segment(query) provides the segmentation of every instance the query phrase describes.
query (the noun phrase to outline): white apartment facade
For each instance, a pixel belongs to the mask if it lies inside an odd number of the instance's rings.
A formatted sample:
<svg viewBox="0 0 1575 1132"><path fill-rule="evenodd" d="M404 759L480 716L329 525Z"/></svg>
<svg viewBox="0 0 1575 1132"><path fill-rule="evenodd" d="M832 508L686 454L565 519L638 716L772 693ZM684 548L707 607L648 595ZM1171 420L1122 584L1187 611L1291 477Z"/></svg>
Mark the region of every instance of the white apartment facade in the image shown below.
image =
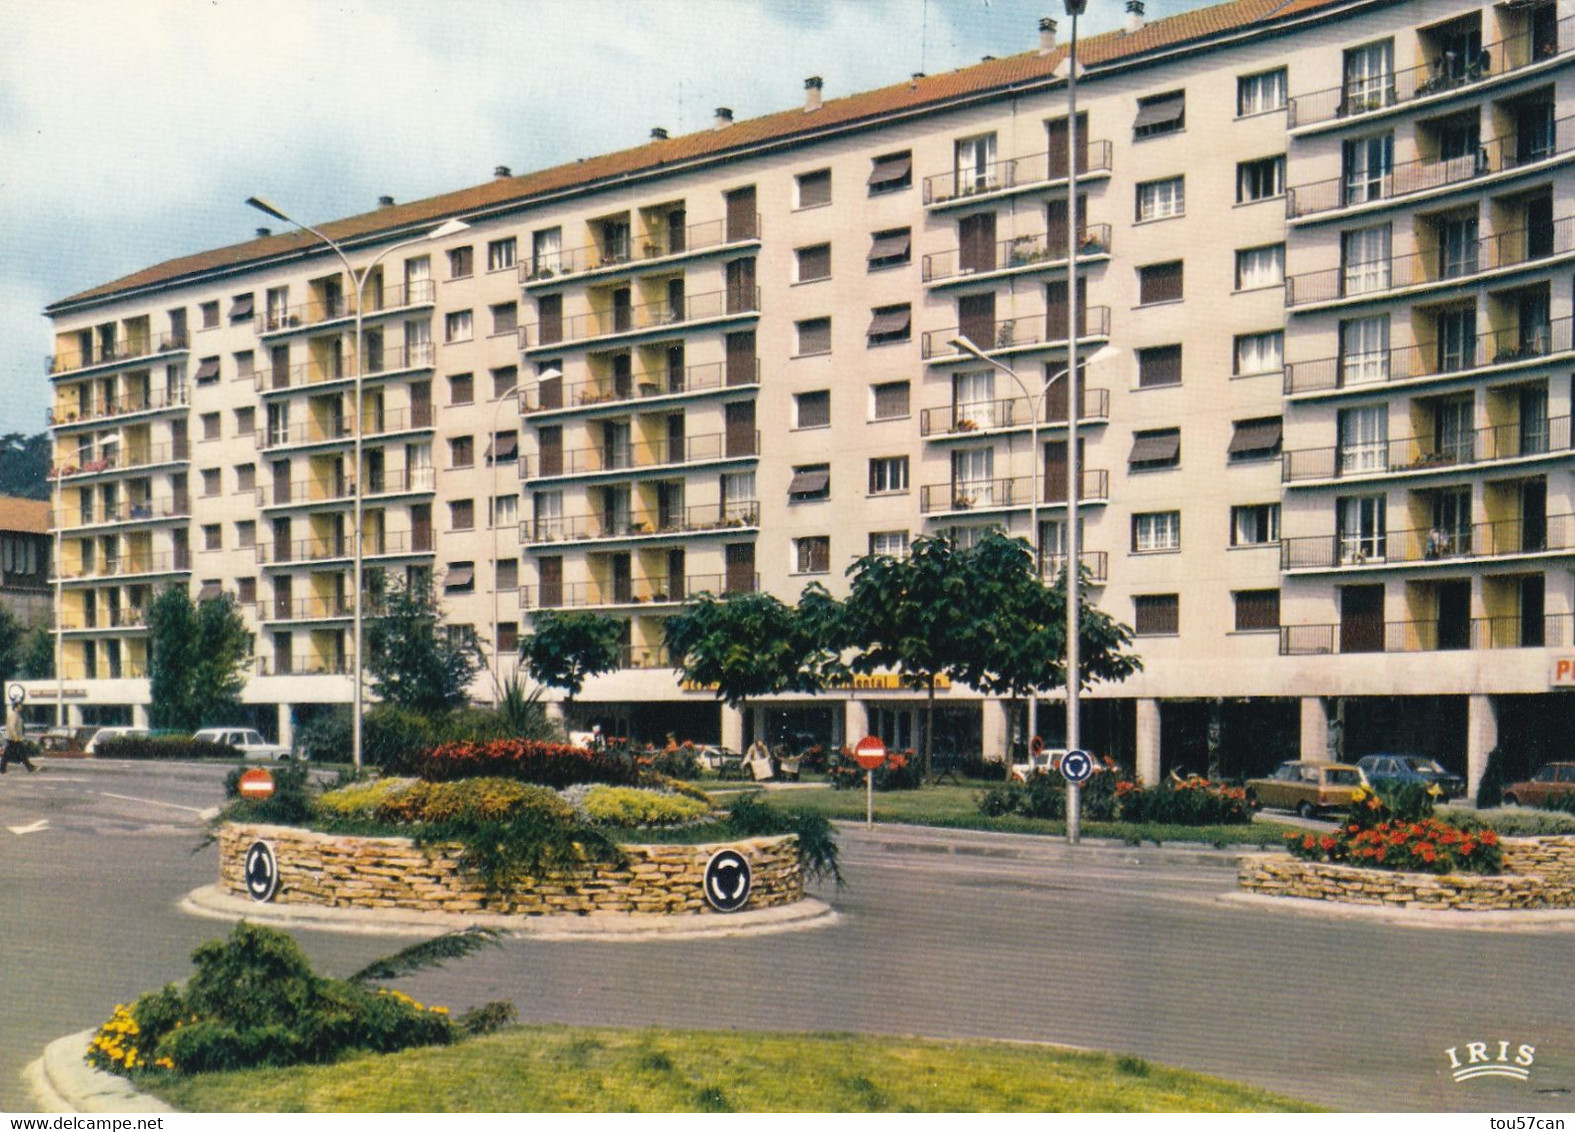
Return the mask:
<svg viewBox="0 0 1575 1132"><path fill-rule="evenodd" d="M966 539L993 525L1027 537L1036 492L1047 571L1065 537L1069 208L1064 49L1047 20L1036 51L825 103L814 78L799 109L649 144L635 150L357 217L330 228L358 265L455 217L467 231L388 254L363 306L362 466L355 475L350 282L321 245L292 233L164 265L52 305L65 677L78 704L145 705L145 652L135 615L157 584L237 593L258 637L248 700L277 707L281 731L308 705L349 701L349 516L360 478L369 569L434 572L451 623L473 626L504 676L534 612L595 608L626 623L626 667L589 683L574 711L612 733L687 734L739 745L758 733L840 740L872 731L911 746L919 698L890 681L734 711L679 685L661 650L661 621L690 593L764 589L791 601L812 580L842 594L851 561L944 530ZM1088 696L1085 737L1153 777L1164 767L1256 771L1275 757L1421 746L1476 774L1503 727L1567 718L1555 671L1575 614L1570 466L1571 284L1571 15L1554 3L1243 1L1147 24L1133 3L1127 29L1080 43L1077 263L1080 351L1114 350L1086 372L1079 422L1084 559L1102 607L1137 628L1143 673ZM1005 708L960 686L941 693L945 742L998 751ZM961 333L1048 397L1036 455L1028 403L1009 378L949 345Z"/></svg>

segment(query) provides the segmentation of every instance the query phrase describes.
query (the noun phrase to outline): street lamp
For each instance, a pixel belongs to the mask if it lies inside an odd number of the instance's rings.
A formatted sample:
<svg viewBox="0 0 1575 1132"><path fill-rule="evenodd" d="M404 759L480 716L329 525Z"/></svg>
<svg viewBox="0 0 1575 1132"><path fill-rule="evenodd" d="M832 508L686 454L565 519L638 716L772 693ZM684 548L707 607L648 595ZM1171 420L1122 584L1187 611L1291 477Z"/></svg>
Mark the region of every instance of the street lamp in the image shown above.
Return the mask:
<svg viewBox="0 0 1575 1132"><path fill-rule="evenodd" d="M354 441L354 546L352 759L355 769L361 769L363 761L363 592L364 554L363 525L364 489L363 446L363 318L366 284L373 271L388 254L428 241L440 240L467 230L470 226L461 220L451 219L422 235L396 243L382 250L359 273L354 269L341 245L317 229L295 219L264 198L253 196L244 201L248 205L316 236L336 254L355 286L353 361Z"/></svg>

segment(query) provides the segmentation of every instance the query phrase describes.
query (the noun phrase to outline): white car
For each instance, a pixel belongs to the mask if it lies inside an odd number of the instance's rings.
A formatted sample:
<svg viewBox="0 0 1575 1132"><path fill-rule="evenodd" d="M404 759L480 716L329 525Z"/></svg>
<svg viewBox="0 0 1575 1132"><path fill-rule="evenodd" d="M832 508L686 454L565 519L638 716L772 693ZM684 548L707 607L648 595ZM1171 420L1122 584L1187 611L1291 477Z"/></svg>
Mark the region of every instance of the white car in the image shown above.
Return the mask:
<svg viewBox="0 0 1575 1132"><path fill-rule="evenodd" d="M143 728L122 726L100 727L86 743L83 749L87 755L96 755L101 744L108 741L125 738L150 738L150 730Z"/></svg>
<svg viewBox="0 0 1575 1132"><path fill-rule="evenodd" d="M192 737L194 742L205 742L226 745L235 749L246 759L289 761L297 757L290 747L267 742L256 730L244 728L208 728L196 732Z"/></svg>

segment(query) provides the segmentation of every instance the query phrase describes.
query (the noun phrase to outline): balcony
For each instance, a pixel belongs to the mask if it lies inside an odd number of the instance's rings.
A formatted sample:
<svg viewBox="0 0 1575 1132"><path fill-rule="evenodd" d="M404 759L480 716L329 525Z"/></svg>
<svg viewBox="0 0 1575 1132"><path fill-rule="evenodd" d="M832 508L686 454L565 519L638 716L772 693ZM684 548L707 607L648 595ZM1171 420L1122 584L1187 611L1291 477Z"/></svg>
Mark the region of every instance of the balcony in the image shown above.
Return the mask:
<svg viewBox="0 0 1575 1132"><path fill-rule="evenodd" d="M309 597L293 600L286 599L269 602L258 602L255 608L258 623L293 622L351 619L354 615L354 603L352 597L335 595L324 597Z"/></svg>
<svg viewBox="0 0 1575 1132"><path fill-rule="evenodd" d="M1067 153L1064 149L992 162L977 170L953 170L923 178L923 202L926 207L941 208L975 202L980 199L1047 188L1068 180L1069 173ZM1091 176L1108 177L1112 168L1112 147L1110 141L1089 141L1084 143L1082 158L1078 164L1078 177Z"/></svg>
<svg viewBox="0 0 1575 1132"><path fill-rule="evenodd" d="M154 576L190 572L190 552L182 553L159 553L129 554L96 564L69 566L62 569L56 578L63 582L144 576Z"/></svg>
<svg viewBox="0 0 1575 1132"><path fill-rule="evenodd" d="M352 362L325 366L317 362L306 362L288 366L271 366L254 371L258 392L264 395L354 380ZM433 368L436 350L431 342L418 342L396 347L388 347L376 355L369 352L363 380L383 378Z"/></svg>
<svg viewBox="0 0 1575 1132"><path fill-rule="evenodd" d="M669 264L688 257L761 241L760 214L754 214L752 223L721 219L690 225L680 230L667 232L665 240L643 240L638 247L610 248L596 244L538 257L519 265L519 281L527 288L563 283L567 277L616 273L627 268Z"/></svg>
<svg viewBox="0 0 1575 1132"><path fill-rule="evenodd" d="M951 340L964 333L988 354L1012 351L1065 347L1068 318L1066 310L1053 308L1043 313L1019 317L980 321L978 325L925 332L922 336L921 357L933 364L947 364L968 359L967 355L959 353L950 345ZM1078 341L1088 339L1108 339L1110 332L1110 308L1101 306L1084 309Z"/></svg>
<svg viewBox="0 0 1575 1132"><path fill-rule="evenodd" d="M258 336L277 335L354 317L356 312L356 299L354 293L313 299L305 304L273 309L255 316L255 331ZM372 291L363 312L363 320L378 314L394 313L420 306L433 304L435 300L435 283L430 280L420 280L404 286L385 287Z"/></svg>
<svg viewBox="0 0 1575 1132"><path fill-rule="evenodd" d="M323 657L307 655L295 657L274 657L256 656L256 672L258 676L314 676L333 675L346 676L352 673L352 663L349 657Z"/></svg>
<svg viewBox="0 0 1575 1132"><path fill-rule="evenodd" d="M1486 332L1477 336L1472 346L1455 354L1442 355L1437 342L1286 364L1283 390L1289 395L1376 386L1429 379L1447 379L1470 376L1479 371L1514 364L1556 359L1572 352L1572 318L1566 317L1539 326Z"/></svg>
<svg viewBox="0 0 1575 1132"><path fill-rule="evenodd" d="M189 461L190 457L189 441L167 444L142 446L125 451L101 452L98 457L86 459L80 464L65 463L51 467L48 478L64 480L110 474L117 474L131 470Z"/></svg>
<svg viewBox="0 0 1575 1132"><path fill-rule="evenodd" d="M623 517L599 514L570 517L544 517L528 521L521 525L521 543L538 546L546 544L682 537L686 535L752 530L759 525L759 502L751 500L722 504L695 505L667 515L652 513Z"/></svg>
<svg viewBox="0 0 1575 1132"><path fill-rule="evenodd" d="M1530 31L1484 47L1475 58L1457 58L1447 52L1431 62L1396 72L1386 78L1345 84L1288 99L1288 127L1294 129L1326 122L1347 121L1422 99L1442 98L1478 87L1484 82L1549 62L1575 49L1575 17L1558 21L1551 35L1537 35Z"/></svg>
<svg viewBox="0 0 1575 1132"><path fill-rule="evenodd" d="M1083 551L1080 556L1084 571L1084 581L1091 584L1102 585L1108 581L1108 553L1104 551ZM1068 560L1066 554L1051 554L1042 559L1041 575L1047 584L1053 584L1058 579Z"/></svg>
<svg viewBox="0 0 1575 1132"><path fill-rule="evenodd" d="M1029 429L1034 421L1029 399L1019 396L995 401L954 404L922 410L920 416L921 437L932 440L969 439L1005 432ZM1081 407L1078 416L1080 424L1106 423L1109 418L1109 390L1084 388L1080 392ZM1068 422L1064 386L1059 386L1063 395L1060 400L1047 399L1041 426L1066 426Z"/></svg>
<svg viewBox="0 0 1575 1132"><path fill-rule="evenodd" d="M1435 436L1396 438L1380 443L1294 450L1283 453L1282 480L1287 483L1368 479L1407 473L1449 472L1518 459L1563 455L1572 449L1570 417L1558 417L1524 427L1518 424L1491 426L1475 430L1454 444L1440 445Z"/></svg>
<svg viewBox="0 0 1575 1132"><path fill-rule="evenodd" d="M302 540L277 540L259 541L255 548L258 564L272 566L319 563L328 561L349 560L354 557L354 539L348 534L309 538ZM362 551L363 558L416 556L432 554L434 541L430 531L401 532L365 535Z"/></svg>
<svg viewBox="0 0 1575 1132"><path fill-rule="evenodd" d="M619 670L669 669L672 667L667 650L664 646L647 646L625 645L619 649Z"/></svg>
<svg viewBox="0 0 1575 1132"><path fill-rule="evenodd" d="M68 661L61 666L61 673L64 679L73 680L121 679L142 679L147 677L146 665L143 661L129 660L114 664L107 659L102 659L97 665L89 666L82 662Z"/></svg>
<svg viewBox="0 0 1575 1132"><path fill-rule="evenodd" d="M1374 177L1349 178L1341 177L1297 186L1287 190L1287 216L1292 220L1397 200L1535 166L1570 153L1575 147L1575 116L1555 121L1551 135L1521 149L1519 137L1513 135L1485 141L1477 153L1442 161L1418 160L1403 162Z"/></svg>
<svg viewBox="0 0 1575 1132"><path fill-rule="evenodd" d="M592 608L680 604L690 596L704 592L716 594L759 592L760 578L757 573L746 580L723 574L691 575L675 579L662 577L618 583L585 582L522 586L520 590L521 609Z"/></svg>
<svg viewBox="0 0 1575 1132"><path fill-rule="evenodd" d="M679 439L586 448L520 459L520 478L528 481L554 478L669 468L676 466L758 458L761 434L757 431L747 435L717 433Z"/></svg>
<svg viewBox="0 0 1575 1132"><path fill-rule="evenodd" d="M962 481L922 486L919 508L922 514L960 516L970 514L1032 507L1036 477L1019 476L1007 478L973 481ZM1080 469L1080 503L1102 503L1108 499L1108 473L1105 469ZM1059 483L1044 484L1039 501L1040 507L1054 507L1067 505L1065 475L1063 471Z"/></svg>
<svg viewBox="0 0 1575 1132"><path fill-rule="evenodd" d="M1571 643L1572 614L1553 614L1538 618L1505 617L1475 618L1460 626L1441 625L1438 620L1387 622L1380 624L1322 624L1282 626L1280 630L1280 656L1336 655L1366 653L1399 653L1522 648L1564 647Z"/></svg>
<svg viewBox="0 0 1575 1132"><path fill-rule="evenodd" d="M346 502L353 500L355 496L355 484L351 478L321 480L308 480L261 485L256 488L258 507L265 509L299 507Z"/></svg>
<svg viewBox="0 0 1575 1132"><path fill-rule="evenodd" d="M144 500L120 502L112 506L96 506L85 509L56 511L52 508L49 513L50 530L70 531L77 528L189 518L191 511L189 495L183 494L160 500Z"/></svg>
<svg viewBox="0 0 1575 1132"><path fill-rule="evenodd" d="M67 610L62 616L61 629L66 632L87 632L113 630L133 630L146 629L145 614L141 608L129 607L101 610L93 609Z"/></svg>
<svg viewBox="0 0 1575 1132"><path fill-rule="evenodd" d="M133 361L189 350L189 334L162 334L110 343L97 343L88 352L63 350L45 357L45 371L47 375L55 376L96 367L119 365Z"/></svg>
<svg viewBox="0 0 1575 1132"><path fill-rule="evenodd" d="M679 307L662 301L570 316L555 322L542 322L519 327L520 347L525 352L577 345L606 338L682 330L696 325L729 319L757 316L760 312L760 291L757 286L687 296Z"/></svg>
<svg viewBox="0 0 1575 1132"><path fill-rule="evenodd" d="M64 428L121 417L186 408L189 403L189 391L187 386L178 386L172 389L156 389L139 396L129 395L107 401L95 401L74 409L64 407L47 410L47 424L55 428Z"/></svg>
<svg viewBox="0 0 1575 1132"><path fill-rule="evenodd" d="M542 382L521 391L522 414L526 416L579 409L612 408L643 400L676 397L758 385L760 381L760 364L758 358L750 358L747 363L713 363L690 366L683 369L602 380L594 379L567 384Z"/></svg>
<svg viewBox="0 0 1575 1132"><path fill-rule="evenodd" d="M1441 250L1414 254L1297 275L1286 279L1286 307L1293 308L1348 299L1379 300L1401 291L1435 285L1453 285L1485 275L1575 253L1575 216L1542 228L1515 230L1480 239L1458 253L1445 256Z"/></svg>
<svg viewBox="0 0 1575 1132"><path fill-rule="evenodd" d="M256 447L261 451L270 451L287 448L339 443L352 440L354 436L353 421L345 416L322 421L307 421L292 425L272 425L256 431L255 438Z"/></svg>
<svg viewBox="0 0 1575 1132"><path fill-rule="evenodd" d="M1281 570L1340 570L1416 564L1457 566L1483 561L1575 552L1575 515L1561 515L1480 523L1455 530L1413 529L1362 535L1333 535L1281 539Z"/></svg>
<svg viewBox="0 0 1575 1132"><path fill-rule="evenodd" d="M995 246L975 252L958 249L924 255L922 259L922 281L934 285L978 281L980 277L995 274L1024 274L1067 266L1067 233L1064 229L1040 235L1022 236L996 242ZM1077 254L1079 261L1108 257L1111 249L1111 227L1107 224L1087 225L1080 234Z"/></svg>

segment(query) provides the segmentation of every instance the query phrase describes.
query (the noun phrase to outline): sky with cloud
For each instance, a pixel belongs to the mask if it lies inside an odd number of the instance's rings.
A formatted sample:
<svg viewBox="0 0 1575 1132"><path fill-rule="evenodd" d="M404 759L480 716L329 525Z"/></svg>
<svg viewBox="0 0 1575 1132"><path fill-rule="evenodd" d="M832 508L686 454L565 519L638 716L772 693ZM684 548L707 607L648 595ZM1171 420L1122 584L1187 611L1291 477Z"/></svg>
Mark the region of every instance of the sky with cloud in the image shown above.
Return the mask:
<svg viewBox="0 0 1575 1132"><path fill-rule="evenodd" d="M730 106L739 120L798 104L806 75L821 74L829 98L1032 48L1041 15L1063 17L1061 0L359 0L0 0L0 433L39 430L50 398L42 362L51 345L46 303L169 258L246 239L264 218L241 203L255 193L312 222L368 211L384 193L404 202L485 181L500 163L520 172L638 144L657 125L677 134L707 127L715 106ZM1089 33L1120 26L1123 0L1091 0L1079 27ZM1199 5L1191 0L1149 0L1149 19Z"/></svg>

